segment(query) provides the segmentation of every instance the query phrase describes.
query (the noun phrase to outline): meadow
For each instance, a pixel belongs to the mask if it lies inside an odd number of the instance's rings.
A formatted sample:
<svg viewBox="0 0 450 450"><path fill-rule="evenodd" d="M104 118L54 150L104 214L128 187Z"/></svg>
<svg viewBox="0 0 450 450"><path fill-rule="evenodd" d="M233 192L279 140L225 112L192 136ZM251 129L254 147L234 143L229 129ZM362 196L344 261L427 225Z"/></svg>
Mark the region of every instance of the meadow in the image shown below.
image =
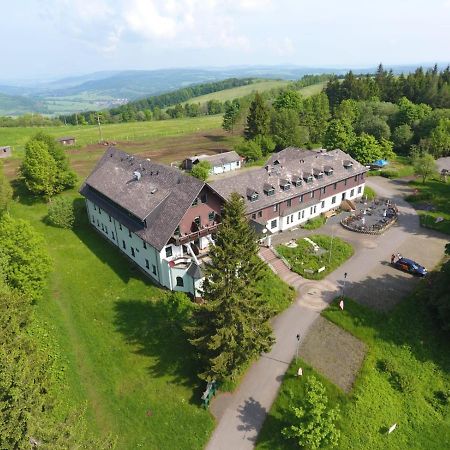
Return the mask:
<svg viewBox="0 0 450 450"><path fill-rule="evenodd" d="M363 341L369 350L351 393L346 394L302 361L293 362L285 377L278 397L271 410L258 439L257 450L288 450L298 448L293 442L285 440L281 435L281 430L285 425L286 411L292 405L300 404L305 395L303 386L305 378L313 374L325 385L331 406L340 405L341 416L338 426L341 432L341 437L337 448L344 450L356 449L389 450L407 449L416 450L439 450L450 447L450 356L447 336L441 334L426 306L426 286L422 286L422 290L406 299L388 314L377 313L357 304L349 299L345 300L345 310L341 312L336 300L322 315ZM295 376L299 365L304 369L303 379ZM396 422L398 428L391 434L387 434L388 428Z"/></svg>

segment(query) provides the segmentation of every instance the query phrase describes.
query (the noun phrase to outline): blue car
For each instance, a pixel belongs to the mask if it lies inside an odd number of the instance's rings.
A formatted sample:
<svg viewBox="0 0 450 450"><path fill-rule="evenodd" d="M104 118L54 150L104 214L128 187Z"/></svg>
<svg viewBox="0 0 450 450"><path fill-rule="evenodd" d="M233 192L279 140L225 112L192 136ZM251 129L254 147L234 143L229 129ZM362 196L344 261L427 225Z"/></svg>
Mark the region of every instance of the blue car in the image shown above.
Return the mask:
<svg viewBox="0 0 450 450"><path fill-rule="evenodd" d="M423 277L427 275L427 271L425 267L422 266L414 261L410 259L404 258L402 257L393 263L393 266L400 270L402 270L409 273Z"/></svg>

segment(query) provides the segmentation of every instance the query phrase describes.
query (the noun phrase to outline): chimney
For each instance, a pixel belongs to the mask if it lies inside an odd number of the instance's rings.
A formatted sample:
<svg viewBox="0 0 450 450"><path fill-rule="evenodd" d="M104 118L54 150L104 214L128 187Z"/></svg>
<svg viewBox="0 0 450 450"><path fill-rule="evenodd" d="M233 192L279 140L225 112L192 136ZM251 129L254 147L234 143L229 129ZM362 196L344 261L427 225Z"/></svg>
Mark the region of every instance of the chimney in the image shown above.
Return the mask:
<svg viewBox="0 0 450 450"><path fill-rule="evenodd" d="M141 173L138 171L134 171L133 174L134 180L139 181L141 177Z"/></svg>

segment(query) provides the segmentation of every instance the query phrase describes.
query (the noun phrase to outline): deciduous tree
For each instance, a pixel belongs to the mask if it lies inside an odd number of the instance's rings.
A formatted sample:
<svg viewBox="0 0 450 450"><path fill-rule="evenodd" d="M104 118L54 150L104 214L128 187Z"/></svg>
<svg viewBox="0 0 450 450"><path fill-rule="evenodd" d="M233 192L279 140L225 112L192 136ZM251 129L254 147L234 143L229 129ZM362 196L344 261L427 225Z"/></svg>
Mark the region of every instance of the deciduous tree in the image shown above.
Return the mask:
<svg viewBox="0 0 450 450"><path fill-rule="evenodd" d="M383 157L383 152L381 146L373 136L363 133L355 139L350 149L350 155L363 165L368 165Z"/></svg>
<svg viewBox="0 0 450 450"><path fill-rule="evenodd" d="M201 161L196 164L193 167L190 173L193 176L203 181L206 181L209 175L212 168L211 164L207 161Z"/></svg>
<svg viewBox="0 0 450 450"><path fill-rule="evenodd" d="M0 217L7 211L8 205L11 199L12 195L12 189L10 184L8 180L5 176L3 170L3 165L0 161Z"/></svg>
<svg viewBox="0 0 450 450"><path fill-rule="evenodd" d="M247 125L245 131L245 137L250 140L254 138L259 135L267 135L269 131L269 123L270 121L269 110L260 94L256 93L253 101L251 102L247 119Z"/></svg>
<svg viewBox="0 0 450 450"><path fill-rule="evenodd" d="M422 178L423 185L429 177L437 172L437 165L434 158L431 154L426 152L424 152L417 154L416 152L413 156L412 161L414 168L415 174Z"/></svg>
<svg viewBox="0 0 450 450"><path fill-rule="evenodd" d="M324 147L329 150L336 149L338 148L345 151L349 149L353 142L355 138L355 134L352 125L346 120L334 119L329 122L324 138Z"/></svg>

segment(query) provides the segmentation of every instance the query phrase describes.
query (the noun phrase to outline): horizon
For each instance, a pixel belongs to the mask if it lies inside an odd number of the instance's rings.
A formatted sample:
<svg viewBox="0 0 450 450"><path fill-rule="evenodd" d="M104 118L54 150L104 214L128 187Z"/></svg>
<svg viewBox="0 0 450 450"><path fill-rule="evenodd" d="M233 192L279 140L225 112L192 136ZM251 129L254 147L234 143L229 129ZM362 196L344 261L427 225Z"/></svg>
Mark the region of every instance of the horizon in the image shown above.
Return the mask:
<svg viewBox="0 0 450 450"><path fill-rule="evenodd" d="M0 80L32 80L78 76L99 72L145 70L248 67L256 66L273 67L289 66L307 68L361 69L375 67L381 62L387 67L442 64L446 65L449 60L448 42L450 42L450 0L432 0L426 4L418 0L390 2L381 0L376 5L362 8L357 0L345 0L338 4L329 0L316 5L288 0L230 0L226 2L190 0L95 0L25 0L27 7L22 3L4 5L0 21L4 35L14 37L0 42L3 64Z"/></svg>

